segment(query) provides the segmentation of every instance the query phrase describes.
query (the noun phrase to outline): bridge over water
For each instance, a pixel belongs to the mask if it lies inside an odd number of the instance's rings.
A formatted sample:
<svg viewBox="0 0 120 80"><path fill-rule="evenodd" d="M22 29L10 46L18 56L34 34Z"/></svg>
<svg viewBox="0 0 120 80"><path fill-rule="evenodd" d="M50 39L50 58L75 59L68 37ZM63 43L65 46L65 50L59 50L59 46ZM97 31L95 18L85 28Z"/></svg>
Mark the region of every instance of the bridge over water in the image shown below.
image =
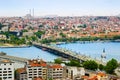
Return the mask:
<svg viewBox="0 0 120 80"><path fill-rule="evenodd" d="M97 63L102 64L106 64L100 60L94 59L88 56L83 55L79 54L76 54L75 52L64 49L56 47L57 46L52 46L38 43L34 43L34 46L41 49L45 50L51 53L65 58L70 59L75 59L80 61L81 62L89 60L95 60Z"/></svg>

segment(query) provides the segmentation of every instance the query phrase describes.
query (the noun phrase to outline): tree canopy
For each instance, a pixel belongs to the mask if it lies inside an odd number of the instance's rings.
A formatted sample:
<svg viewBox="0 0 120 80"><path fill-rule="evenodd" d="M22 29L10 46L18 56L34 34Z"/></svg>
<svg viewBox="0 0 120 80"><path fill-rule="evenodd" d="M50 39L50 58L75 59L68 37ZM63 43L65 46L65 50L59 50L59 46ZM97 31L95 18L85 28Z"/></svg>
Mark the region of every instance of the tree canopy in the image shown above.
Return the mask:
<svg viewBox="0 0 120 80"><path fill-rule="evenodd" d="M118 67L118 63L117 60L113 59L109 60L111 61L108 61L105 67L105 71L110 74L113 74L115 69Z"/></svg>
<svg viewBox="0 0 120 80"><path fill-rule="evenodd" d="M98 69L98 64L94 61L92 60L88 60L83 63L83 67L90 70L94 70Z"/></svg>
<svg viewBox="0 0 120 80"><path fill-rule="evenodd" d="M63 61L59 58L55 59L54 58L54 62L58 64L61 64L62 62Z"/></svg>

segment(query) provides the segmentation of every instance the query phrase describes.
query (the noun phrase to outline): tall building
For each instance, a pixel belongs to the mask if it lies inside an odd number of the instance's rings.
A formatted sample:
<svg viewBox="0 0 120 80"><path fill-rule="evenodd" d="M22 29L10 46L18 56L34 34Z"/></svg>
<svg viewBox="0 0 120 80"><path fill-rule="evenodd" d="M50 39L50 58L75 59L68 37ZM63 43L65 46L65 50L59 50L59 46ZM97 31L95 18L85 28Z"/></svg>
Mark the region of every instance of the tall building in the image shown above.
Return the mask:
<svg viewBox="0 0 120 80"><path fill-rule="evenodd" d="M29 60L26 66L27 76L27 80L33 80L35 78L39 77L43 79L43 80L47 80L47 66L46 62L42 60L37 59L35 60Z"/></svg>
<svg viewBox="0 0 120 80"><path fill-rule="evenodd" d="M58 80L62 80L63 78L63 67L59 64L51 64L53 65L48 65L48 79Z"/></svg>
<svg viewBox="0 0 120 80"><path fill-rule="evenodd" d="M14 80L14 62L12 62L8 60L4 60L0 61L0 78L3 80Z"/></svg>

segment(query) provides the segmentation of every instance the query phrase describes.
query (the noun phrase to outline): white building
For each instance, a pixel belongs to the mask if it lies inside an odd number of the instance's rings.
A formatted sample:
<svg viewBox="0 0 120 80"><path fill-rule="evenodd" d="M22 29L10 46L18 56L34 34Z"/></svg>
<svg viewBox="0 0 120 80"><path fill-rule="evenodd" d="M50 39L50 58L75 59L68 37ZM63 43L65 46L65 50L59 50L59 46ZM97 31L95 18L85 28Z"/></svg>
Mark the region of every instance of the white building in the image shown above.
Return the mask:
<svg viewBox="0 0 120 80"><path fill-rule="evenodd" d="M3 60L1 61L0 62L0 78L2 78L2 80L14 80L14 62L12 62L8 60Z"/></svg>
<svg viewBox="0 0 120 80"><path fill-rule="evenodd" d="M47 66L46 62L45 62L42 60L29 60L26 66L27 74L27 80L33 80L33 78L35 78L39 77L43 79L44 80L48 79L47 78L47 67L45 66Z"/></svg>
<svg viewBox="0 0 120 80"><path fill-rule="evenodd" d="M63 78L63 67L59 64L51 64L53 65L48 65L48 77L47 75L48 79L52 79L51 78L54 80L62 80Z"/></svg>
<svg viewBox="0 0 120 80"><path fill-rule="evenodd" d="M67 67L67 77L70 79L75 80L76 77L79 77L82 78L80 77L85 75L85 71L84 68L72 67Z"/></svg>

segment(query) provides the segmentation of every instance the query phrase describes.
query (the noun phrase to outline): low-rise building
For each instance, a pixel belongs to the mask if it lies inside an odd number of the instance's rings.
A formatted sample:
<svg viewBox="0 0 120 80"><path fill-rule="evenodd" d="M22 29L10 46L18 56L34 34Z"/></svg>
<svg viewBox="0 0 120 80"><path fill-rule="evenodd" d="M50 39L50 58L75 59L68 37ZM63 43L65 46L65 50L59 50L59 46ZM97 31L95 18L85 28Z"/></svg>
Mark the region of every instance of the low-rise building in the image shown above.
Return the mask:
<svg viewBox="0 0 120 80"><path fill-rule="evenodd" d="M45 61L41 60L37 59L39 60L35 59L37 60L29 60L26 66L27 74L27 80L32 80L34 78L40 77L44 80L48 79L47 78L47 66L46 68L47 65Z"/></svg>
<svg viewBox="0 0 120 80"><path fill-rule="evenodd" d="M62 66L59 64L50 64L52 65L48 65L48 77L47 75L48 79L58 80L62 80L63 78L63 66Z"/></svg>
<svg viewBox="0 0 120 80"><path fill-rule="evenodd" d="M83 76L85 75L85 71L84 68L80 67L67 67L66 72L67 76L66 77L72 80L76 80L76 77L78 79L79 77L79 79Z"/></svg>

